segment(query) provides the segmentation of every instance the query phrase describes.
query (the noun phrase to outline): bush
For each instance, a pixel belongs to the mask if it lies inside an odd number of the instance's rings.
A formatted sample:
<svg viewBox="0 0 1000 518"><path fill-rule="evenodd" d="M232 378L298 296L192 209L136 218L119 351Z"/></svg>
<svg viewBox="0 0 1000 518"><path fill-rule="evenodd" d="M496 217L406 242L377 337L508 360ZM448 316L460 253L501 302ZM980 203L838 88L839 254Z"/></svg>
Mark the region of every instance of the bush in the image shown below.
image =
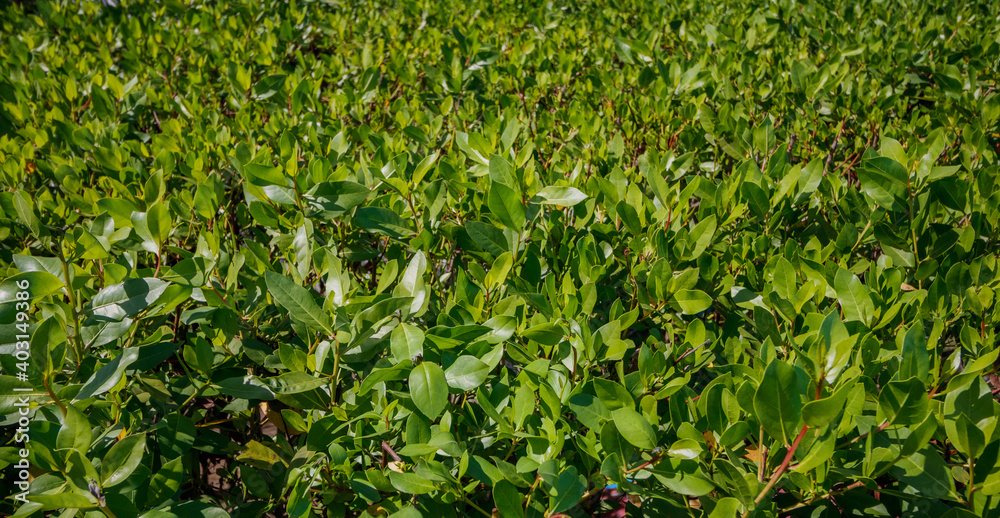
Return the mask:
<svg viewBox="0 0 1000 518"><path fill-rule="evenodd" d="M18 516L193 516L545 516L997 516L1000 479L997 390L1000 184L997 164L1000 46L992 1L947 5L776 0L754 8L737 2L539 4L508 2L243 3L37 1L8 4L0 12L0 267L0 404L3 513Z"/></svg>

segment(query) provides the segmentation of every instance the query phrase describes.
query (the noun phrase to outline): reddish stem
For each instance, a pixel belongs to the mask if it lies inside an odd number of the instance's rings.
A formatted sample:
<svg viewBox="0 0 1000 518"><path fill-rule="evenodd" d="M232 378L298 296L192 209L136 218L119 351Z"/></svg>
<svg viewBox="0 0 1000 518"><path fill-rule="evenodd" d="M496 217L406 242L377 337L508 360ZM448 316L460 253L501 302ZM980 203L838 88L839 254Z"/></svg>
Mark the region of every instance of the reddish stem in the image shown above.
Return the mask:
<svg viewBox="0 0 1000 518"><path fill-rule="evenodd" d="M774 486L788 467L793 457L795 452L808 429L808 425L804 425L789 449L782 463L774 473L765 487L754 500L755 504L759 504Z"/></svg>

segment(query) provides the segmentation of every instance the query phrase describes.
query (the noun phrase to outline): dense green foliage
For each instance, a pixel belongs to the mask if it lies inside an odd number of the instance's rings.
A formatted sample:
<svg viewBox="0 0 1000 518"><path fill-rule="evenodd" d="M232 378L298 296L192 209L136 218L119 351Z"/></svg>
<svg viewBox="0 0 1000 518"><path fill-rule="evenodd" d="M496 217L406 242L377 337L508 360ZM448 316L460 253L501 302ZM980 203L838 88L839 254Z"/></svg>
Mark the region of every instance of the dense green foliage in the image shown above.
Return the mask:
<svg viewBox="0 0 1000 518"><path fill-rule="evenodd" d="M1000 507L997 346L1000 329L1000 176L998 164L1000 34L995 2L765 2L586 2L565 7L504 2L242 3L38 1L7 4L0 11L0 313L1 513L22 516L176 516L591 516L625 507L629 516L996 516ZM30 395L31 496L24 506L15 500L17 395ZM611 483L630 496L608 498Z"/></svg>

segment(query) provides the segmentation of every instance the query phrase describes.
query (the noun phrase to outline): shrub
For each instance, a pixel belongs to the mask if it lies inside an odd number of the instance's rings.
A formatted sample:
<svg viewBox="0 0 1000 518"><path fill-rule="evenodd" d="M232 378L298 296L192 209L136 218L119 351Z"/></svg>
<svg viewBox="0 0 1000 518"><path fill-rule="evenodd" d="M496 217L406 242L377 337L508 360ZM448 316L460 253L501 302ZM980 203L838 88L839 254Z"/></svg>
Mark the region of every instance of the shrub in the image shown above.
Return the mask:
<svg viewBox="0 0 1000 518"><path fill-rule="evenodd" d="M699 516L986 516L1000 505L997 356L1000 190L997 164L1000 44L992 2L851 5L832 1L637 3L355 2L82 2L41 0L8 4L0 12L0 268L0 400L3 513L18 516L209 516ZM30 488L18 488L23 448L30 464Z"/></svg>

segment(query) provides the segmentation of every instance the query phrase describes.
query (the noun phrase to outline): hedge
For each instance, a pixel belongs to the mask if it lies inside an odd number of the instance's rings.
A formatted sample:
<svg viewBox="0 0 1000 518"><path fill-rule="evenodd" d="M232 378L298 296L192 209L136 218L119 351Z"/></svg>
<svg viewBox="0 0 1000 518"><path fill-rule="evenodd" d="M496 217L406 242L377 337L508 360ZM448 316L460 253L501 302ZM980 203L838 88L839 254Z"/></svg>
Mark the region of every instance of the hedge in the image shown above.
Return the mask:
<svg viewBox="0 0 1000 518"><path fill-rule="evenodd" d="M1000 235L1000 40L995 2L850 2L831 0L597 2L264 1L258 2L41 0L6 3L0 13L0 512L10 516L162 517L539 517L1000 516L998 239Z"/></svg>

